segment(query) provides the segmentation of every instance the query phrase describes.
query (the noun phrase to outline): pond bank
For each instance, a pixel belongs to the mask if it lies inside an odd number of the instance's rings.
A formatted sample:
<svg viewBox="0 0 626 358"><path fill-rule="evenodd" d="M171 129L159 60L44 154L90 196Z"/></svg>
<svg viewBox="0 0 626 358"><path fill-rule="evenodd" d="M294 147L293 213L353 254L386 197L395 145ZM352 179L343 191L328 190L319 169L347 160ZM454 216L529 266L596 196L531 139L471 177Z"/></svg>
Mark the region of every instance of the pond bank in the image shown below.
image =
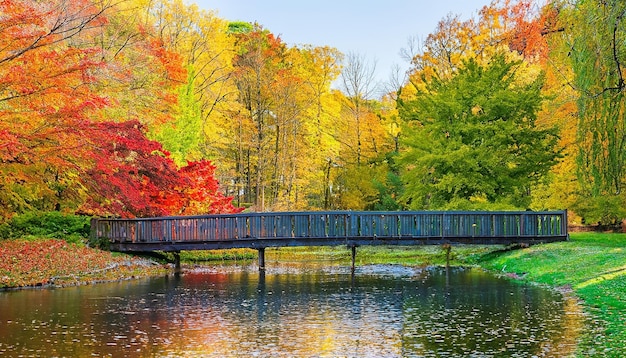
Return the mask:
<svg viewBox="0 0 626 358"><path fill-rule="evenodd" d="M123 254L117 254L87 247L83 245L68 243L62 240L52 239L14 240L0 240L0 290L7 289L37 287L59 287L129 279L146 276L163 274L169 271L167 267L150 260Z"/></svg>

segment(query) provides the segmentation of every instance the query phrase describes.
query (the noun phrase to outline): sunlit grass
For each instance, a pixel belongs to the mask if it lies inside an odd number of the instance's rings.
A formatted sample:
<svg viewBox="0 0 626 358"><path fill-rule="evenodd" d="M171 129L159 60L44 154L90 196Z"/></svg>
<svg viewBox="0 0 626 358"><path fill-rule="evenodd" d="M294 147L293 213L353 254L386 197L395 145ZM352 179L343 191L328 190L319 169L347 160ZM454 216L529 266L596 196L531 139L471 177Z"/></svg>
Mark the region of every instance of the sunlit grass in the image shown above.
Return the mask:
<svg viewBox="0 0 626 358"><path fill-rule="evenodd" d="M247 249L243 248L241 249L215 250L205 250L183 251L180 254L181 261L189 263L209 262L222 261L232 261L251 260L257 258L257 251L252 249Z"/></svg>

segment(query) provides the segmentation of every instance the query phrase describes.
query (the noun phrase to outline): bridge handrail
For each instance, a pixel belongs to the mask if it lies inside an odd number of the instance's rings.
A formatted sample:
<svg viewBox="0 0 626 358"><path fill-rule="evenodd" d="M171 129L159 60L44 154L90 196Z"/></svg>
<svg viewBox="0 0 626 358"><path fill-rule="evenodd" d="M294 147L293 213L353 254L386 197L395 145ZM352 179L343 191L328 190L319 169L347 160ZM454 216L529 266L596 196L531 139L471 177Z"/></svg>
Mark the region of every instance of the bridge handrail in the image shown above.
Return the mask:
<svg viewBox="0 0 626 358"><path fill-rule="evenodd" d="M419 238L438 239L461 238L518 238L567 237L567 211L397 211L393 212L375 211L312 211L310 212L270 212L161 217L128 219L93 219L92 224L92 236L108 239L112 242L124 243L149 242L222 241L237 240L319 238Z"/></svg>

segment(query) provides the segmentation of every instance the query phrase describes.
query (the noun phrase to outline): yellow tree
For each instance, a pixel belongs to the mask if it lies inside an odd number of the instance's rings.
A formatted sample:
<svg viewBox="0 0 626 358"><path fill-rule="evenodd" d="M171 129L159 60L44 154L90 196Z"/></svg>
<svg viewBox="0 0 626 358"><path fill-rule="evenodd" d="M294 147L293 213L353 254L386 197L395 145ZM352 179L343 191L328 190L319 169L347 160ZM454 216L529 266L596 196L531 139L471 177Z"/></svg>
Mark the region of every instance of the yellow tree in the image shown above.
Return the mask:
<svg viewBox="0 0 626 358"><path fill-rule="evenodd" d="M151 128L171 120L177 99L177 89L184 81L186 75L179 55L167 49L162 39L158 37L149 14L151 2L147 0L124 0L114 3L106 12L108 21L92 32L90 36L82 36L78 45L98 48L104 65L95 75L100 79L93 89L105 95L112 104L99 113L101 120L119 121L137 120Z"/></svg>
<svg viewBox="0 0 626 358"><path fill-rule="evenodd" d="M289 47L269 32L256 25L250 30L237 33L239 55L236 56L234 77L239 91L239 101L244 109L237 114L237 121L240 125L245 142L239 142L238 165L235 169L244 184L242 192L248 202L253 203L257 210L290 210L319 205L325 187L316 184L334 158L332 137L328 133L328 128L332 128L333 110L329 86L338 74L338 51L329 48Z"/></svg>
<svg viewBox="0 0 626 358"><path fill-rule="evenodd" d="M152 2L152 16L158 36L168 49L180 55L187 71L186 84L179 89L178 110L173 121L153 130L156 136L173 155L178 164L182 165L188 160L194 160L205 158L222 162L219 168L227 168L233 164L232 145L231 139L234 127L229 117L240 109L236 99L236 87L232 79L234 50L234 38L229 33L228 22L218 17L213 12L200 10L196 5L187 5L181 0ZM225 171L221 169L220 177L227 179Z"/></svg>
<svg viewBox="0 0 626 358"><path fill-rule="evenodd" d="M311 208L320 208L327 209L331 208L333 180L339 160L340 143L336 139L336 129L337 119L341 117L341 102L331 89L331 84L339 77L343 56L337 49L326 47L316 47L306 46L301 50L302 66L298 67L303 70L302 76L310 94L310 104L307 108L306 115L308 119L305 123L307 135L304 140L308 149L302 170L304 171L302 187L306 189L305 194L307 206Z"/></svg>
<svg viewBox="0 0 626 358"><path fill-rule="evenodd" d="M336 207L342 209L364 209L370 206L376 199L377 191L374 186L375 180L384 175L386 168L380 167L381 159L384 154L391 151L391 138L385 130L381 118L377 113L380 103L372 98L377 94L378 86L374 79L375 63L368 63L364 57L355 53L351 53L346 56L346 61L341 74L341 85L342 93L336 93L338 102L342 105L341 116L336 126L335 139L340 143L338 167L336 175Z"/></svg>

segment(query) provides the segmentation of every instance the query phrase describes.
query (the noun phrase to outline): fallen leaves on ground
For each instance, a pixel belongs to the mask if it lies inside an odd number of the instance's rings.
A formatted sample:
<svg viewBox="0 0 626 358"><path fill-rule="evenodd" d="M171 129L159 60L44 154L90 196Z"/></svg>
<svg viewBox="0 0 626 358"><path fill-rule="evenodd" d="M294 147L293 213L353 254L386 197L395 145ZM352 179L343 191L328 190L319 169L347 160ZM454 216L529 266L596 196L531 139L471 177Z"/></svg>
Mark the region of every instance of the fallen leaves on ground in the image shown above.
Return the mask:
<svg viewBox="0 0 626 358"><path fill-rule="evenodd" d="M40 240L10 240L0 241L0 288L38 286L50 285L61 286L86 283L97 281L106 281L124 279L152 274L165 270L161 265L157 265L150 261L136 257L108 252L75 244L70 244L62 240L48 239Z"/></svg>

